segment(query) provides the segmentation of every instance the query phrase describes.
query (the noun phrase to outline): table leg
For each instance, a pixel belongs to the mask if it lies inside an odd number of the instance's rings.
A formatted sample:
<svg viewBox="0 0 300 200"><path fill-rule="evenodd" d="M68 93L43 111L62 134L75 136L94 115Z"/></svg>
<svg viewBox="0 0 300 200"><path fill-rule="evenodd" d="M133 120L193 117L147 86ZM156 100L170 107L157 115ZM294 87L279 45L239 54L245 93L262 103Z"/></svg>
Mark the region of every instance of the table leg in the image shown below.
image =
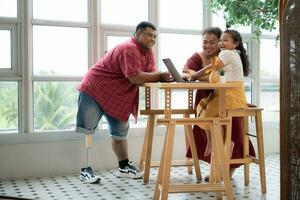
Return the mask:
<svg viewBox="0 0 300 200"><path fill-rule="evenodd" d="M162 200L167 200L168 198L169 188L170 170L171 172L172 157L174 140L175 132L175 124L170 124L169 127L170 125L168 132L166 136L167 139L165 152L164 158L163 174L162 181Z"/></svg>
<svg viewBox="0 0 300 200"><path fill-rule="evenodd" d="M158 169L157 181L156 184L154 194L153 200L158 200L160 197L161 191L159 187L162 185L163 175L164 177L165 161L165 157L167 145L168 135L170 131L170 127L168 126L167 125L167 129L166 133L163 147L160 161L160 165Z"/></svg>
<svg viewBox="0 0 300 200"><path fill-rule="evenodd" d="M197 181L200 182L202 179L200 167L199 160L196 147L195 141L192 129L193 128L189 125L185 125L185 129L187 137L188 140L190 145L192 156L193 161L195 169L196 177L197 177Z"/></svg>
<svg viewBox="0 0 300 200"><path fill-rule="evenodd" d="M227 199L229 200L233 199L232 188L230 179L229 174L229 158L227 154L226 156L227 153L224 148L224 144L222 140L221 129L221 128L220 124L218 120L214 120L213 124L214 138L211 140L214 142L213 146L215 146L215 151L218 161L219 161L222 174L223 182L225 190L226 196L227 194Z"/></svg>
<svg viewBox="0 0 300 200"><path fill-rule="evenodd" d="M144 179L143 179L145 184L149 182L150 167L151 163L152 146L153 142L154 126L155 115L152 114L148 116L147 126L146 128L146 132L144 140L143 148L140 161L140 165L139 168L144 171Z"/></svg>

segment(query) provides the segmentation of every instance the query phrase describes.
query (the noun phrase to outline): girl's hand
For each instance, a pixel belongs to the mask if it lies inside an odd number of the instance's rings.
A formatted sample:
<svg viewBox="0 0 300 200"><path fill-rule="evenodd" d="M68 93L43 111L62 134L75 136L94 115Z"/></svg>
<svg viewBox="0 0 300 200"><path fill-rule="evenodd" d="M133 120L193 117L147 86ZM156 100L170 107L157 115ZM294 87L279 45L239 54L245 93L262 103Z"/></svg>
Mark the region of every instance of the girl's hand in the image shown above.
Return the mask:
<svg viewBox="0 0 300 200"><path fill-rule="evenodd" d="M186 80L190 80L188 81L192 80L192 74L187 73L183 73L182 76L183 79Z"/></svg>
<svg viewBox="0 0 300 200"><path fill-rule="evenodd" d="M185 65L182 71L184 73L190 74L194 74L196 72L194 70L190 69Z"/></svg>

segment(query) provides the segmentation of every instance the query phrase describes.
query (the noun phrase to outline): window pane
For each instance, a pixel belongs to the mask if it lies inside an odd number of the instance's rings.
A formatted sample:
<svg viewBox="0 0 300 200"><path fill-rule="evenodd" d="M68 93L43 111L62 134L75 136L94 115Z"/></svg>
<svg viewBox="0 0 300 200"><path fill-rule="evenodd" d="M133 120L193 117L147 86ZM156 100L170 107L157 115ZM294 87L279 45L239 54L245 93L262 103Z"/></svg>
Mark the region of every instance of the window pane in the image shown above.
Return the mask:
<svg viewBox="0 0 300 200"><path fill-rule="evenodd" d="M17 17L17 0L0 0L0 16L5 17Z"/></svg>
<svg viewBox="0 0 300 200"><path fill-rule="evenodd" d="M0 82L0 134L3 133L12 133L10 132L16 133L18 130L18 83L16 82Z"/></svg>
<svg viewBox="0 0 300 200"><path fill-rule="evenodd" d="M261 82L261 101L260 103L262 108L264 108L263 115L263 121L279 121L279 82L277 81L276 83L272 82L268 82L270 83L263 81L265 82Z"/></svg>
<svg viewBox="0 0 300 200"><path fill-rule="evenodd" d="M67 21L73 21L86 22L87 20L87 0L62 0L64 1L58 0L33 0L33 18L38 19L54 20Z"/></svg>
<svg viewBox="0 0 300 200"><path fill-rule="evenodd" d="M60 130L74 130L77 110L77 105L78 91L75 89L78 83L72 82L34 82L34 127L35 131Z"/></svg>
<svg viewBox="0 0 300 200"><path fill-rule="evenodd" d="M160 23L161 27L167 28L188 29L194 29L198 30L202 29L203 19L202 13L203 1L201 0L188 0L184 1L180 0L162 0L164 1L160 1Z"/></svg>
<svg viewBox="0 0 300 200"><path fill-rule="evenodd" d="M218 11L220 12L214 13L212 15L212 25L215 26L216 26L222 29L223 31L226 27L226 23L223 17L223 16L222 12Z"/></svg>
<svg viewBox="0 0 300 200"><path fill-rule="evenodd" d="M212 24L213 26L217 26L221 28L223 30L227 29L226 28L226 24L223 13L220 11L216 13L213 13L212 18ZM235 29L241 33L251 33L251 28L250 26L246 26L237 25L230 27L233 29Z"/></svg>
<svg viewBox="0 0 300 200"><path fill-rule="evenodd" d="M34 26L33 31L33 64L34 74L61 75L84 75L88 68L88 34L87 29L81 28L52 27L49 26Z"/></svg>
<svg viewBox="0 0 300 200"><path fill-rule="evenodd" d="M10 31L8 30L0 30L0 64L0 68L11 68L11 42Z"/></svg>
<svg viewBox="0 0 300 200"><path fill-rule="evenodd" d="M252 86L251 82L246 82L244 83L245 89L245 91L247 103L252 103Z"/></svg>
<svg viewBox="0 0 300 200"><path fill-rule="evenodd" d="M168 34L162 33L164 34L160 34L160 45L159 45L161 52L161 58L167 58L167 57L171 58L178 71L181 72L188 58L192 56L192 54L201 50L202 48L202 35L195 35L173 34ZM174 104L171 106L174 108L187 108L187 95L186 91L176 91L172 93L172 98L177 99L171 102ZM158 62L160 66L161 71L167 71L167 69L160 59ZM158 105L162 108L164 105L164 98L158 98L161 99ZM160 91L160 95L164 95L164 91Z"/></svg>
<svg viewBox="0 0 300 200"><path fill-rule="evenodd" d="M131 25L135 26L141 21L148 21L148 0L125 0L127 1L119 0L102 0L101 3L101 22L105 24L110 24Z"/></svg>
<svg viewBox="0 0 300 200"><path fill-rule="evenodd" d="M202 50L202 37L201 35L197 35L175 34L169 34L163 33L161 34L160 35L160 42L159 46L161 51L161 58L167 58L167 57L171 58L174 64L179 71L182 71L182 69L188 58L192 56L192 54L201 50ZM163 65L161 60L160 59L158 63L159 63L163 71L167 71L167 68Z"/></svg>
<svg viewBox="0 0 300 200"><path fill-rule="evenodd" d="M263 116L263 121L279 121L279 65L280 67L279 58L279 48L276 44L276 40L266 39L261 39L260 63L261 63L260 67L261 79L261 105L264 109Z"/></svg>
<svg viewBox="0 0 300 200"><path fill-rule="evenodd" d="M131 37L121 36L108 36L107 39L107 51L111 50L113 48L117 45L129 39Z"/></svg>
<svg viewBox="0 0 300 200"><path fill-rule="evenodd" d="M279 61L280 57L279 52L279 47L274 39L261 39L260 44L260 50L261 48L260 55L260 66L261 78L264 79L279 79Z"/></svg>

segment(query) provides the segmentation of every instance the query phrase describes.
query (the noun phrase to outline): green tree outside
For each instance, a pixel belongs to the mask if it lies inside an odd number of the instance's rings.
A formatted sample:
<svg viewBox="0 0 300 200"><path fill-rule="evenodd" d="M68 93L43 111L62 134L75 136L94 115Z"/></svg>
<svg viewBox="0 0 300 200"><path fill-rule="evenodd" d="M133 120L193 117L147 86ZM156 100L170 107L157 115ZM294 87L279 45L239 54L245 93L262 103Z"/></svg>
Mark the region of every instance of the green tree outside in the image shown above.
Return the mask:
<svg viewBox="0 0 300 200"><path fill-rule="evenodd" d="M18 84L15 82L1 82L0 85L0 134L1 132L12 131L16 131L18 128L18 88Z"/></svg>
<svg viewBox="0 0 300 200"><path fill-rule="evenodd" d="M242 0L211 0L209 6L213 12L222 11L224 15L225 22L229 25L238 25L249 26L253 24L255 27L253 38L259 39L262 32L262 30L266 30L271 31L275 29L276 23L278 20L278 10L279 4L278 0L246 0L248 1Z"/></svg>
<svg viewBox="0 0 300 200"><path fill-rule="evenodd" d="M76 89L77 83L63 82L36 82L34 86L34 129L43 131L44 130L67 130L74 129L76 116L77 106L77 101L78 93Z"/></svg>

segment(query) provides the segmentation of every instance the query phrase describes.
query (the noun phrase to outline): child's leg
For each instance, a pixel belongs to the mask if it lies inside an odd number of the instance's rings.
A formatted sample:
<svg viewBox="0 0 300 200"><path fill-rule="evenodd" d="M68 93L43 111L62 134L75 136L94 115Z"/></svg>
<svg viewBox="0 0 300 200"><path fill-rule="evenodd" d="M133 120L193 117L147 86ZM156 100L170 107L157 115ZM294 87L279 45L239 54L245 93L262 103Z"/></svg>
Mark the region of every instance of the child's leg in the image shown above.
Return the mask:
<svg viewBox="0 0 300 200"><path fill-rule="evenodd" d="M207 142L206 147L204 154L205 157L211 154L212 148L211 134L210 130L205 130L207 138Z"/></svg>

